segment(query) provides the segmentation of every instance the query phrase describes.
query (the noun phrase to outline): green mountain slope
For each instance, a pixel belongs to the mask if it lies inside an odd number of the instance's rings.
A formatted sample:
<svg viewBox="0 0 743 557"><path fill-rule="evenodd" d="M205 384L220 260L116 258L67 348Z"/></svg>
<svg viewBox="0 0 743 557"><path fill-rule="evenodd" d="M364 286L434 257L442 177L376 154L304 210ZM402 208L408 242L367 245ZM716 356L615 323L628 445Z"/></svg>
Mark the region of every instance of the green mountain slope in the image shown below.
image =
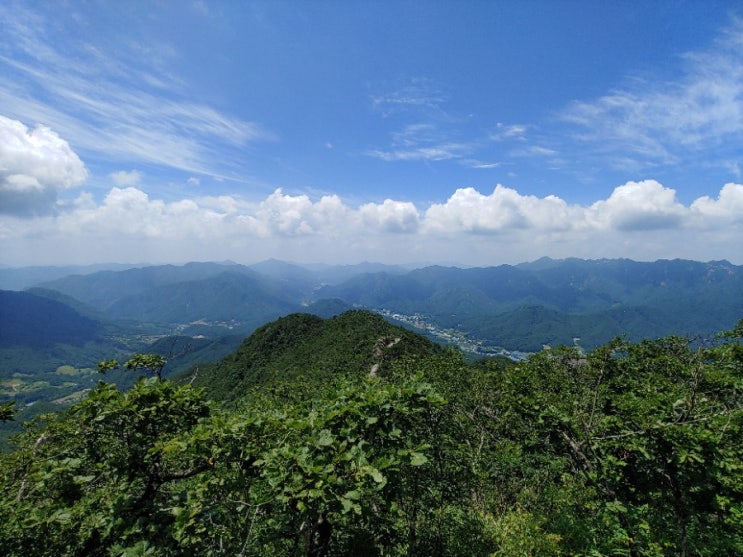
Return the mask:
<svg viewBox="0 0 743 557"><path fill-rule="evenodd" d="M85 275L73 275L38 285L43 287L61 292L95 308L104 311L123 299L141 294L158 287L185 282L202 280L222 274L226 271L241 272L245 274L257 274L242 266L231 264L205 263L190 263L182 266L166 265L137 268L120 271L106 271Z"/></svg>
<svg viewBox="0 0 743 557"><path fill-rule="evenodd" d="M171 323L188 323L199 320L220 321L234 321L242 323L241 330L251 330L262 324L296 308L297 304L283 296L280 290L269 288L260 279L237 272L228 271L203 279L156 286L135 295L123 297L109 307L107 313L114 318L148 322Z"/></svg>
<svg viewBox="0 0 743 557"><path fill-rule="evenodd" d="M161 266L67 277L46 286L96 309L108 318L150 324L162 332L215 337L233 334L248 334L260 325L297 310L330 317L344 308L358 307L380 309L412 317L421 315L429 325L466 333L469 339L513 350L536 351L544 344L571 344L573 337L580 337L583 348L593 348L619 335L633 339L661 337L677 330L692 336L706 336L732 326L743 314L743 268L724 261L700 262L682 260L639 262L624 259L604 260L554 260L545 258L532 263L468 269L434 266L407 272L399 268L368 264L357 266L312 269L272 260L248 267L236 264L194 263L181 266ZM333 283L330 278L350 277L345 282Z"/></svg>
<svg viewBox="0 0 743 557"><path fill-rule="evenodd" d="M413 271L403 276L383 274L363 275L336 286L328 286L316 292L318 297L338 298L350 304L408 314L421 314L438 327L456 329L473 338L509 348L530 351L539 350L543 344L571 344L573 337L580 337L585 348L595 347L623 334L632 339L655 338L679 331L692 336L706 336L730 327L743 315L743 268L724 261L703 263L683 260L644 262L625 260L555 260L543 259L530 264L467 269L444 267L430 267Z"/></svg>
<svg viewBox="0 0 743 557"><path fill-rule="evenodd" d="M202 366L181 376L190 380L196 385L205 387L210 397L219 400L236 400L256 386L285 381L302 382L303 378L313 377L311 383L316 384L318 377L334 378L343 375L361 376L370 374L373 366L377 365L379 375L384 373L386 363L406 355L431 355L440 353L443 349L438 345L404 328L390 324L379 315L366 311L353 310L327 320L310 314L291 314L261 327L245 340L237 351L211 366Z"/></svg>
<svg viewBox="0 0 743 557"><path fill-rule="evenodd" d="M77 311L61 302L25 292L0 291L0 347L25 346L36 348L46 347L59 343L81 345L98 337L103 327L99 322L82 315Z"/></svg>
<svg viewBox="0 0 743 557"><path fill-rule="evenodd" d="M175 336L164 337L156 341L142 350L143 353L161 355L167 363L162 373L168 377L172 376L201 364L212 364L231 354L245 341L243 335L233 335L212 339L203 337Z"/></svg>

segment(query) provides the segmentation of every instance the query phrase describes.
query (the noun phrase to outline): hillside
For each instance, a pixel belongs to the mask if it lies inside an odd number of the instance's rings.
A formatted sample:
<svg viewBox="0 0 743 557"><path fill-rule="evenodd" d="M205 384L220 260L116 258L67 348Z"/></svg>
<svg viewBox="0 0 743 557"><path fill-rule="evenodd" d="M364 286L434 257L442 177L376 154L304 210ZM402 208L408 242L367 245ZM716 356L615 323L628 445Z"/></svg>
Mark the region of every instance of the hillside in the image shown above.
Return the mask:
<svg viewBox="0 0 743 557"><path fill-rule="evenodd" d="M692 336L708 336L719 330L731 327L743 314L743 268L724 261L704 263L680 260L646 263L627 260L557 260L543 259L530 264L466 269L447 267L429 267L412 271L405 275L381 273L359 275L341 284L318 289L316 296L327 298L337 298L349 304L421 316L438 327L456 330L486 343L517 350L536 351L546 344L568 345L579 337L583 346L592 348L621 335L633 340L661 337L676 332Z"/></svg>
<svg viewBox="0 0 743 557"><path fill-rule="evenodd" d="M45 348L59 343L80 346L99 337L102 331L102 324L80 313L62 302L26 292L0 291L0 348L19 346L27 346L33 348Z"/></svg>
<svg viewBox="0 0 743 557"><path fill-rule="evenodd" d="M204 263L190 263L182 266L168 265L152 266L116 271L104 271L88 274L71 275L36 285L41 287L58 291L101 311L106 311L112 306L127 298L139 295L160 287L185 282L201 280L217 276L226 271L242 271L249 273L248 269L232 264Z"/></svg>
<svg viewBox="0 0 743 557"><path fill-rule="evenodd" d="M279 289L267 286L264 282L257 278L237 272L227 271L198 280L193 280L155 286L137 294L121 297L107 308L107 314L113 318L144 322L169 323L189 323L200 320L239 323L241 331L249 331L262 324L289 312L297 307L295 303L282 295Z"/></svg>
<svg viewBox="0 0 743 557"><path fill-rule="evenodd" d="M49 414L28 425L0 461L0 546L8 557L63 555L242 555L254 557L387 556L433 555L451 557L602 555L740 555L743 547L741 463L743 320L712 343L698 347L679 336L633 343L618 339L589 353L567 347L545 349L518 363L487 359L471 366L456 350L444 350L368 312L355 310L327 320L307 314L293 314L263 326L218 365L200 367L176 381L151 377L123 389L105 378L64 412ZM163 350L176 353L191 341L181 338L160 342Z"/></svg>
<svg viewBox="0 0 743 557"><path fill-rule="evenodd" d="M219 361L237 350L244 340L244 336L240 335L224 336L214 339L203 337L194 337L178 335L160 338L140 351L144 353L161 355L168 362L163 370L163 376L171 377L202 364L212 364Z"/></svg>
<svg viewBox="0 0 743 557"><path fill-rule="evenodd" d="M367 311L354 310L326 320L312 314L292 314L260 327L244 341L237 351L213 365L200 365L198 369L185 373L182 378L193 379L193 384L206 388L210 397L219 400L236 400L255 386L285 381L317 383L318 377L361 376L369 375L373 365L377 364L379 374L384 374L387 363L407 355L423 356L441 353L442 347L401 327L390 324L378 315Z"/></svg>

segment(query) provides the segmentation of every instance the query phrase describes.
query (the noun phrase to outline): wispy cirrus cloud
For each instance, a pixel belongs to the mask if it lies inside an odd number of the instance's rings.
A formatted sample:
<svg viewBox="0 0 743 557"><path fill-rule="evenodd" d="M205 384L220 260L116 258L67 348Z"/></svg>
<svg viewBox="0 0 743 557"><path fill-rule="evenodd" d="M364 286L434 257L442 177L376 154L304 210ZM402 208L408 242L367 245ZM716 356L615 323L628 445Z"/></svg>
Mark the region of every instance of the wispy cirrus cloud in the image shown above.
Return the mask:
<svg viewBox="0 0 743 557"><path fill-rule="evenodd" d="M186 100L182 83L167 72L167 62L178 54L168 45L147 46L147 56L141 51L146 47L130 42L113 52L104 52L101 48L82 41L66 41L64 53L54 41L54 25L49 19L20 5L0 7L0 16L5 36L0 41L0 66L10 78L0 83L0 105L5 114L29 124L41 122L57 130L79 149L92 152L109 160L150 163L193 173L221 176L228 175L231 162L224 152L233 149L236 158L239 149L250 142L272 140L276 137L258 124L227 115L210 106Z"/></svg>
<svg viewBox="0 0 743 557"><path fill-rule="evenodd" d="M450 130L444 130L436 123L419 123L406 125L401 129L391 132L391 142L389 147L385 149L374 149L367 151L366 155L386 161L441 161L460 158L471 152L474 148L471 143L452 141L451 136L455 134Z"/></svg>
<svg viewBox="0 0 743 557"><path fill-rule="evenodd" d="M496 125L494 130L490 133L489 138L494 141L500 141L513 139L524 140L526 139L525 135L529 128L529 126L521 124L505 124L499 121Z"/></svg>
<svg viewBox="0 0 743 557"><path fill-rule="evenodd" d="M430 162L460 159L473 151L475 147L474 142L458 140L460 119L450 114L445 110L444 105L449 99L440 86L432 80L425 78L413 78L390 92L372 97L372 108L386 118L395 115L408 123L389 132L390 143L385 147L369 149L364 153L368 156L389 162L398 161L417 161Z"/></svg>
<svg viewBox="0 0 743 557"><path fill-rule="evenodd" d="M559 113L559 119L574 126L574 137L588 153L605 157L612 167L634 171L660 164L667 165L680 163L688 154L703 151L712 154L712 165L729 166L739 159L739 146L743 141L743 19L735 19L709 49L685 54L679 61L683 74L678 80L656 80L650 77L636 76L626 85L596 99L575 102Z"/></svg>
<svg viewBox="0 0 743 557"><path fill-rule="evenodd" d="M413 78L392 91L372 97L372 107L386 117L396 113L413 110L417 112L421 110L440 112L442 104L448 100L448 96L443 92L442 88L433 81L427 78Z"/></svg>
<svg viewBox="0 0 743 557"><path fill-rule="evenodd" d="M499 122L489 128L486 124L477 122L477 118L472 114L463 115L450 112L447 103L451 100L433 80L416 78L392 92L372 98L372 108L386 119L394 114L396 121L408 121L400 127L389 131L389 145L366 150L365 155L385 161L414 161L429 162L454 161L466 168L489 170L502 166L502 158L556 155L556 151L541 147L529 145L527 133L531 126L524 124L508 124ZM493 162L495 156L498 160Z"/></svg>
<svg viewBox="0 0 743 557"><path fill-rule="evenodd" d="M441 161L459 158L472 150L470 145L458 143L443 143L444 144L410 146L405 148L394 148L388 151L380 150L371 150L367 152L368 155L385 161Z"/></svg>
<svg viewBox="0 0 743 557"><path fill-rule="evenodd" d="M500 167L504 163L498 162L487 162L476 159L461 159L460 162L461 165L469 168L478 169L492 169Z"/></svg>

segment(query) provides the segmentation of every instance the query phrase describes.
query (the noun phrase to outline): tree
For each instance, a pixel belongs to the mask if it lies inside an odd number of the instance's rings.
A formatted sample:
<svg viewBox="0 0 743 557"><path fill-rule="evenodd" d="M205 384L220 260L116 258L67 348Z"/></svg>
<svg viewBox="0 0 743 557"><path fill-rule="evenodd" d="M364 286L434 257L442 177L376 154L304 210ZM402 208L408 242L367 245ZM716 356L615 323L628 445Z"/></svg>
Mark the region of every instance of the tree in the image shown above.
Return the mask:
<svg viewBox="0 0 743 557"><path fill-rule="evenodd" d="M0 504L4 522L0 529L0 544L8 555L107 555L113 547L126 548L143 544L165 550L176 546L169 530L174 518L170 509L180 496L177 485L209 469L209 446L203 438L190 435L210 413L200 390L153 379L140 379L130 391L120 392L113 386L102 383L85 399L60 415L46 415L22 433L17 451L3 458L1 484L6 495Z"/></svg>
<svg viewBox="0 0 743 557"><path fill-rule="evenodd" d="M743 353L741 324L705 346L676 337L632 343L618 339L586 355L573 347L544 350L522 362L469 365L456 351L390 362L381 377L312 375L260 384L238 402L221 408L207 402L201 389L176 384L159 376L141 379L125 393L103 383L63 414L47 415L26 426L14 452L0 458L0 545L6 555L133 555L347 556L680 555L743 555ZM160 362L137 358L133 369ZM102 362L101 368L115 368L117 362Z"/></svg>
<svg viewBox="0 0 743 557"><path fill-rule="evenodd" d="M134 371L141 370L154 375L160 382L163 379L162 374L163 370L167 363L167 360L161 356L156 354L150 354L138 353L131 357L125 364L126 369ZM104 374L109 371L119 368L121 364L116 360L101 361L98 365L99 373Z"/></svg>
<svg viewBox="0 0 743 557"><path fill-rule="evenodd" d="M739 554L743 549L740 513L743 499L743 455L739 442L743 417L742 367L733 343L695 349L686 338L671 337L633 344L618 339L584 357L573 348L544 350L520 365L501 372L484 413L490 417L489 431L495 440L491 476L494 485L499 487L503 503L495 517L508 516L507 506L518 504L539 527L545 537L557 535L563 551L574 554L595 551L602 553L704 555Z"/></svg>
<svg viewBox="0 0 743 557"><path fill-rule="evenodd" d="M9 421L13 419L15 413L14 402L10 402L8 403L4 403L0 404L0 421Z"/></svg>

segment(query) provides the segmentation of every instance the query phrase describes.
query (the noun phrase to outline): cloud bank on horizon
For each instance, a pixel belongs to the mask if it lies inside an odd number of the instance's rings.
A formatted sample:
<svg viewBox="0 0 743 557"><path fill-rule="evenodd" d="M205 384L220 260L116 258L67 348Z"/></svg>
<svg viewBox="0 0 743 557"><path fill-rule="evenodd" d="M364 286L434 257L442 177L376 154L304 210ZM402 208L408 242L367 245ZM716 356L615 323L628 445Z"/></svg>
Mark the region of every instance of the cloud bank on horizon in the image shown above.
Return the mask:
<svg viewBox="0 0 743 557"><path fill-rule="evenodd" d="M570 26L590 45L607 48L626 28L607 29L608 42L588 32L589 23L612 18L629 26L645 16L652 26L656 12L612 13L621 8L577 3L555 20L550 3L532 4L534 29L551 20L557 28L543 36L545 45L511 43L507 23L524 15L514 6L437 7L426 14L393 3L353 4L354 10L319 3L308 9L262 2L238 9L232 3L163 3L159 5L77 6L54 18L51 4L0 6L0 71L10 79L0 81L0 263L14 265L211 260L256 261L271 257L300 262L354 263L365 260L399 263L433 262L479 265L521 262L541 257L726 259L743 265L743 22L728 4L716 3L717 10L677 16L674 38L647 62L653 28L649 27L646 46L636 30L637 46L613 52L618 58L590 61L591 50L559 35ZM561 40L568 57L523 71L518 56L548 54L550 40ZM560 85L556 77L575 67L595 70L590 82ZM529 83L550 88L547 96L531 99ZM378 42L390 19L400 21L400 29L384 32L388 44ZM485 63L493 75L462 72ZM506 77L528 85L509 92ZM453 48L448 62L437 49ZM448 24L449 38L435 34Z"/></svg>

